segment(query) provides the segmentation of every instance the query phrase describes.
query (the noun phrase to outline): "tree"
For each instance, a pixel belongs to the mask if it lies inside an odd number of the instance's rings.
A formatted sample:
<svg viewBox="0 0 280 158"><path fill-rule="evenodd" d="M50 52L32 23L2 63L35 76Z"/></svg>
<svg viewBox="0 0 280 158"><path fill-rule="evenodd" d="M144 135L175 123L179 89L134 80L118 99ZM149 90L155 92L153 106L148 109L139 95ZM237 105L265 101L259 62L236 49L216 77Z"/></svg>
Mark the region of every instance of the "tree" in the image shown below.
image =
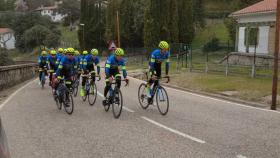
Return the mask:
<svg viewBox="0 0 280 158"><path fill-rule="evenodd" d="M157 8L160 8L160 4L159 6L161 0L149 0L147 6L147 8L145 9L144 34L144 44L146 48L152 48L157 46L158 42L160 39L160 33L159 28L160 24L159 22L160 14L160 10Z"/></svg>
<svg viewBox="0 0 280 158"><path fill-rule="evenodd" d="M178 0L178 6L179 6L178 10L179 18L178 22L179 34L179 42L184 43L191 44L194 37L194 32L193 15L193 9L192 0Z"/></svg>
<svg viewBox="0 0 280 158"><path fill-rule="evenodd" d="M196 27L204 27L205 25L204 15L205 11L204 4L204 0L193 0L193 17L194 23Z"/></svg>
<svg viewBox="0 0 280 158"><path fill-rule="evenodd" d="M112 40L116 40L117 35L116 24L116 14L118 10L119 4L119 0L108 0L108 4L106 14L106 28L105 35L107 42L111 41Z"/></svg>
<svg viewBox="0 0 280 158"><path fill-rule="evenodd" d="M6 0L6 10L10 10L11 11L15 10L15 4L16 0Z"/></svg>
<svg viewBox="0 0 280 158"><path fill-rule="evenodd" d="M169 32L170 36L169 39L166 39L170 42L178 42L179 40L179 32L178 25L179 27L178 23L179 25L178 19L179 21L178 15L179 17L177 0L169 0L169 6L168 4L169 8L169 12L168 23Z"/></svg>
<svg viewBox="0 0 280 158"><path fill-rule="evenodd" d="M5 0L0 0L0 11L5 11L6 10L5 5Z"/></svg>
<svg viewBox="0 0 280 158"><path fill-rule="evenodd" d="M143 32L144 20L143 22L144 14L144 10L143 5L144 7L144 1L142 0L136 1L134 2L130 0L123 0L121 4L122 8L120 11L120 24L122 47L142 47L143 45Z"/></svg>
<svg viewBox="0 0 280 158"><path fill-rule="evenodd" d="M66 19L65 17L66 23L67 24L71 25L70 26L70 30L72 31L73 27L73 23L79 19L80 17L80 2L76 0L63 0L63 3L59 5L59 12L65 15L67 15Z"/></svg>
<svg viewBox="0 0 280 158"><path fill-rule="evenodd" d="M35 47L43 45L43 46L52 47L56 47L59 45L60 41L60 36L53 32L48 28L44 26L40 25L36 25L31 28L25 31L24 36L23 34L24 38L25 44L28 50L34 49Z"/></svg>
<svg viewBox="0 0 280 158"><path fill-rule="evenodd" d="M52 30L51 32L55 33L56 35L60 36L60 33L57 29L56 25L51 21L49 17L43 16L42 16L38 13L26 13L24 14L20 14L16 16L11 25L11 27L14 31L15 33L14 35L16 39L16 48L17 48L23 51L26 51L27 46L26 44L27 36L24 36L25 32L36 25L40 25L45 27L50 30ZM32 36L36 36L35 34ZM31 37L31 36L32 35L28 36ZM33 47L28 47L31 48Z"/></svg>
<svg viewBox="0 0 280 158"><path fill-rule="evenodd" d="M84 47L89 50L93 48L98 48L105 47L106 42L105 42L104 38L105 30L105 9L103 5L102 1L98 1L96 0L90 1L82 0L81 3L81 16L80 23L84 24L84 25L80 27L79 32L78 30L80 45L82 49ZM85 35L84 39L83 40L83 35Z"/></svg>

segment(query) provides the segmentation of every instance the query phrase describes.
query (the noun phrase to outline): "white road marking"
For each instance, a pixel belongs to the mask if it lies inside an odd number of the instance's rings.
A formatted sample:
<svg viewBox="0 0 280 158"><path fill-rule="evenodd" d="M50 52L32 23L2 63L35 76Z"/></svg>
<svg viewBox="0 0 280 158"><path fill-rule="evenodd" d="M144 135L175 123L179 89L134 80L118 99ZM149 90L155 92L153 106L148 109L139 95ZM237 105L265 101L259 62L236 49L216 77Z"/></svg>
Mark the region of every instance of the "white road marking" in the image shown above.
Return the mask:
<svg viewBox="0 0 280 158"><path fill-rule="evenodd" d="M124 106L123 105L123 109L129 112L133 113L136 112L132 110ZM104 95L98 91L97 90L97 94L102 97L104 98Z"/></svg>
<svg viewBox="0 0 280 158"><path fill-rule="evenodd" d="M133 113L136 112L132 110L124 106L123 105L123 109L129 112Z"/></svg>
<svg viewBox="0 0 280 158"><path fill-rule="evenodd" d="M237 155L236 158L248 158L245 156L241 155Z"/></svg>
<svg viewBox="0 0 280 158"><path fill-rule="evenodd" d="M206 142L202 140L186 134L176 130L168 127L157 122L146 117L142 116L141 118L153 124L162 128L178 135L182 136L191 140L202 144L206 143Z"/></svg>
<svg viewBox="0 0 280 158"><path fill-rule="evenodd" d="M1 105L0 103L0 110L12 99L15 95L28 86L37 80L38 79L35 79L31 81L17 90L10 95Z"/></svg>
<svg viewBox="0 0 280 158"><path fill-rule="evenodd" d="M230 104L232 104L242 107L250 109L259 110L263 111L276 113L280 114L280 111L275 111L261 108L255 107L248 105L237 103L233 102L220 99L215 98L202 95L194 93L181 90L180 90L173 88L167 87L165 86L166 89L168 89L183 93L199 97L209 99L216 101L222 102ZM131 77L129 77L129 78L136 80L140 82L144 82L146 81L142 81L142 80Z"/></svg>

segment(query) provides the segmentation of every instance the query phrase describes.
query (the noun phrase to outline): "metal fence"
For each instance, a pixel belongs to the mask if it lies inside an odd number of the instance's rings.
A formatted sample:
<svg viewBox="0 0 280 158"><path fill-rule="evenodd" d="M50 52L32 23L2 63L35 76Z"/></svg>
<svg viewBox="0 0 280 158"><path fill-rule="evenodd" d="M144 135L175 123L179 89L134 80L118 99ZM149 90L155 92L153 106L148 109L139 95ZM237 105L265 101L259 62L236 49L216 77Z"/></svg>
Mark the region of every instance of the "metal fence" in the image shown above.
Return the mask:
<svg viewBox="0 0 280 158"><path fill-rule="evenodd" d="M228 43L221 43L220 49L216 51L208 52L203 52L202 48L196 49L192 49L191 45L184 44L180 43L171 44L170 53L171 51L171 73L180 73L184 71L199 73L207 73L224 75L229 76L263 77L272 77L272 62L259 62L266 59L268 61L273 60L273 56L269 58L255 55L248 56L247 62L242 64L238 63L231 59L235 56L242 56L242 54L234 53L234 47ZM127 56L127 64L130 66L144 69L148 67L149 58L151 52L146 51L149 49L141 48L129 48L125 49Z"/></svg>

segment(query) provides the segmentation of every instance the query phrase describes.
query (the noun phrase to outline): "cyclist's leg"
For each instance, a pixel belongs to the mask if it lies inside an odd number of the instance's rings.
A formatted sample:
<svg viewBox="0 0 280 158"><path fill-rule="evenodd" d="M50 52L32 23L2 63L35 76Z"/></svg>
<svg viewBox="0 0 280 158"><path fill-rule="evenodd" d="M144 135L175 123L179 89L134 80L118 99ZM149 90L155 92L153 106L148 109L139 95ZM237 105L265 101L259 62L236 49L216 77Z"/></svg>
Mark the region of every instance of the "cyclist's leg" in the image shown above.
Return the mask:
<svg viewBox="0 0 280 158"><path fill-rule="evenodd" d="M80 96L83 96L81 97L85 96L85 86L87 78L88 77L82 77L82 87L80 91ZM86 76L88 73L87 69L84 73Z"/></svg>
<svg viewBox="0 0 280 158"><path fill-rule="evenodd" d="M113 75L115 75L116 85L120 90L121 84L121 74L119 72L115 72L117 73Z"/></svg>
<svg viewBox="0 0 280 158"><path fill-rule="evenodd" d="M104 96L106 99L107 94L109 91L111 87L111 84L109 80L110 76L107 76L105 80L106 84L105 88L104 89Z"/></svg>
<svg viewBox="0 0 280 158"><path fill-rule="evenodd" d="M42 71L44 67L43 66L42 64L39 64L39 81L41 81L42 77L41 79L42 75L43 71Z"/></svg>

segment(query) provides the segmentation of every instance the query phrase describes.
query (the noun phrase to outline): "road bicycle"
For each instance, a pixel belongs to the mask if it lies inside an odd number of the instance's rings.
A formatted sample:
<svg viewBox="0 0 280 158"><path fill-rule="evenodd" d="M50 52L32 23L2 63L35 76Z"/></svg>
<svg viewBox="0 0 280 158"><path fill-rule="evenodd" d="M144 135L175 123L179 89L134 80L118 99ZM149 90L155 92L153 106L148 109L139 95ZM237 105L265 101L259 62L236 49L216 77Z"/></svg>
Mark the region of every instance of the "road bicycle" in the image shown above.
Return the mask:
<svg viewBox="0 0 280 158"><path fill-rule="evenodd" d="M151 98L149 98L148 99L146 87L147 89L147 83L143 83L139 86L138 93L138 99L140 104L143 109L147 109L150 105L154 105L154 100L156 103L156 105L161 115L165 115L168 113L169 107L169 98L167 92L164 87L161 86L160 81L162 79L167 79L167 84L170 80L170 79L167 75L166 77L158 78L157 77L154 81L153 87L151 87ZM146 74L147 78L147 82L148 80L148 74Z"/></svg>
<svg viewBox="0 0 280 158"><path fill-rule="evenodd" d="M64 81L64 79L61 79L59 83L56 92L55 91L54 96L58 110L62 110L62 104L67 114L71 115L72 114L74 110L74 105L73 96L73 89L71 85L71 88L67 88L66 84L70 84L72 83L68 81Z"/></svg>
<svg viewBox="0 0 280 158"><path fill-rule="evenodd" d="M83 102L84 101L88 100L89 105L93 106L95 104L97 96L97 87L95 82L93 82L92 77L98 78L99 78L97 81L101 81L100 80L100 77L95 75L95 72L92 72L92 73L86 74L82 74L81 76L86 78L85 89L85 96L82 97ZM92 76L91 74L92 74L94 75Z"/></svg>
<svg viewBox="0 0 280 158"><path fill-rule="evenodd" d="M120 90L116 84L117 84L115 78L111 84L112 85L108 92L106 97L105 104L103 101L104 108L106 112L108 112L110 108L111 107L112 107L112 111L114 116L114 118L118 119L120 116L122 111L123 103L123 99L121 90ZM123 81L127 82L125 86L129 85L127 84L129 83L125 80L121 80L123 83Z"/></svg>

